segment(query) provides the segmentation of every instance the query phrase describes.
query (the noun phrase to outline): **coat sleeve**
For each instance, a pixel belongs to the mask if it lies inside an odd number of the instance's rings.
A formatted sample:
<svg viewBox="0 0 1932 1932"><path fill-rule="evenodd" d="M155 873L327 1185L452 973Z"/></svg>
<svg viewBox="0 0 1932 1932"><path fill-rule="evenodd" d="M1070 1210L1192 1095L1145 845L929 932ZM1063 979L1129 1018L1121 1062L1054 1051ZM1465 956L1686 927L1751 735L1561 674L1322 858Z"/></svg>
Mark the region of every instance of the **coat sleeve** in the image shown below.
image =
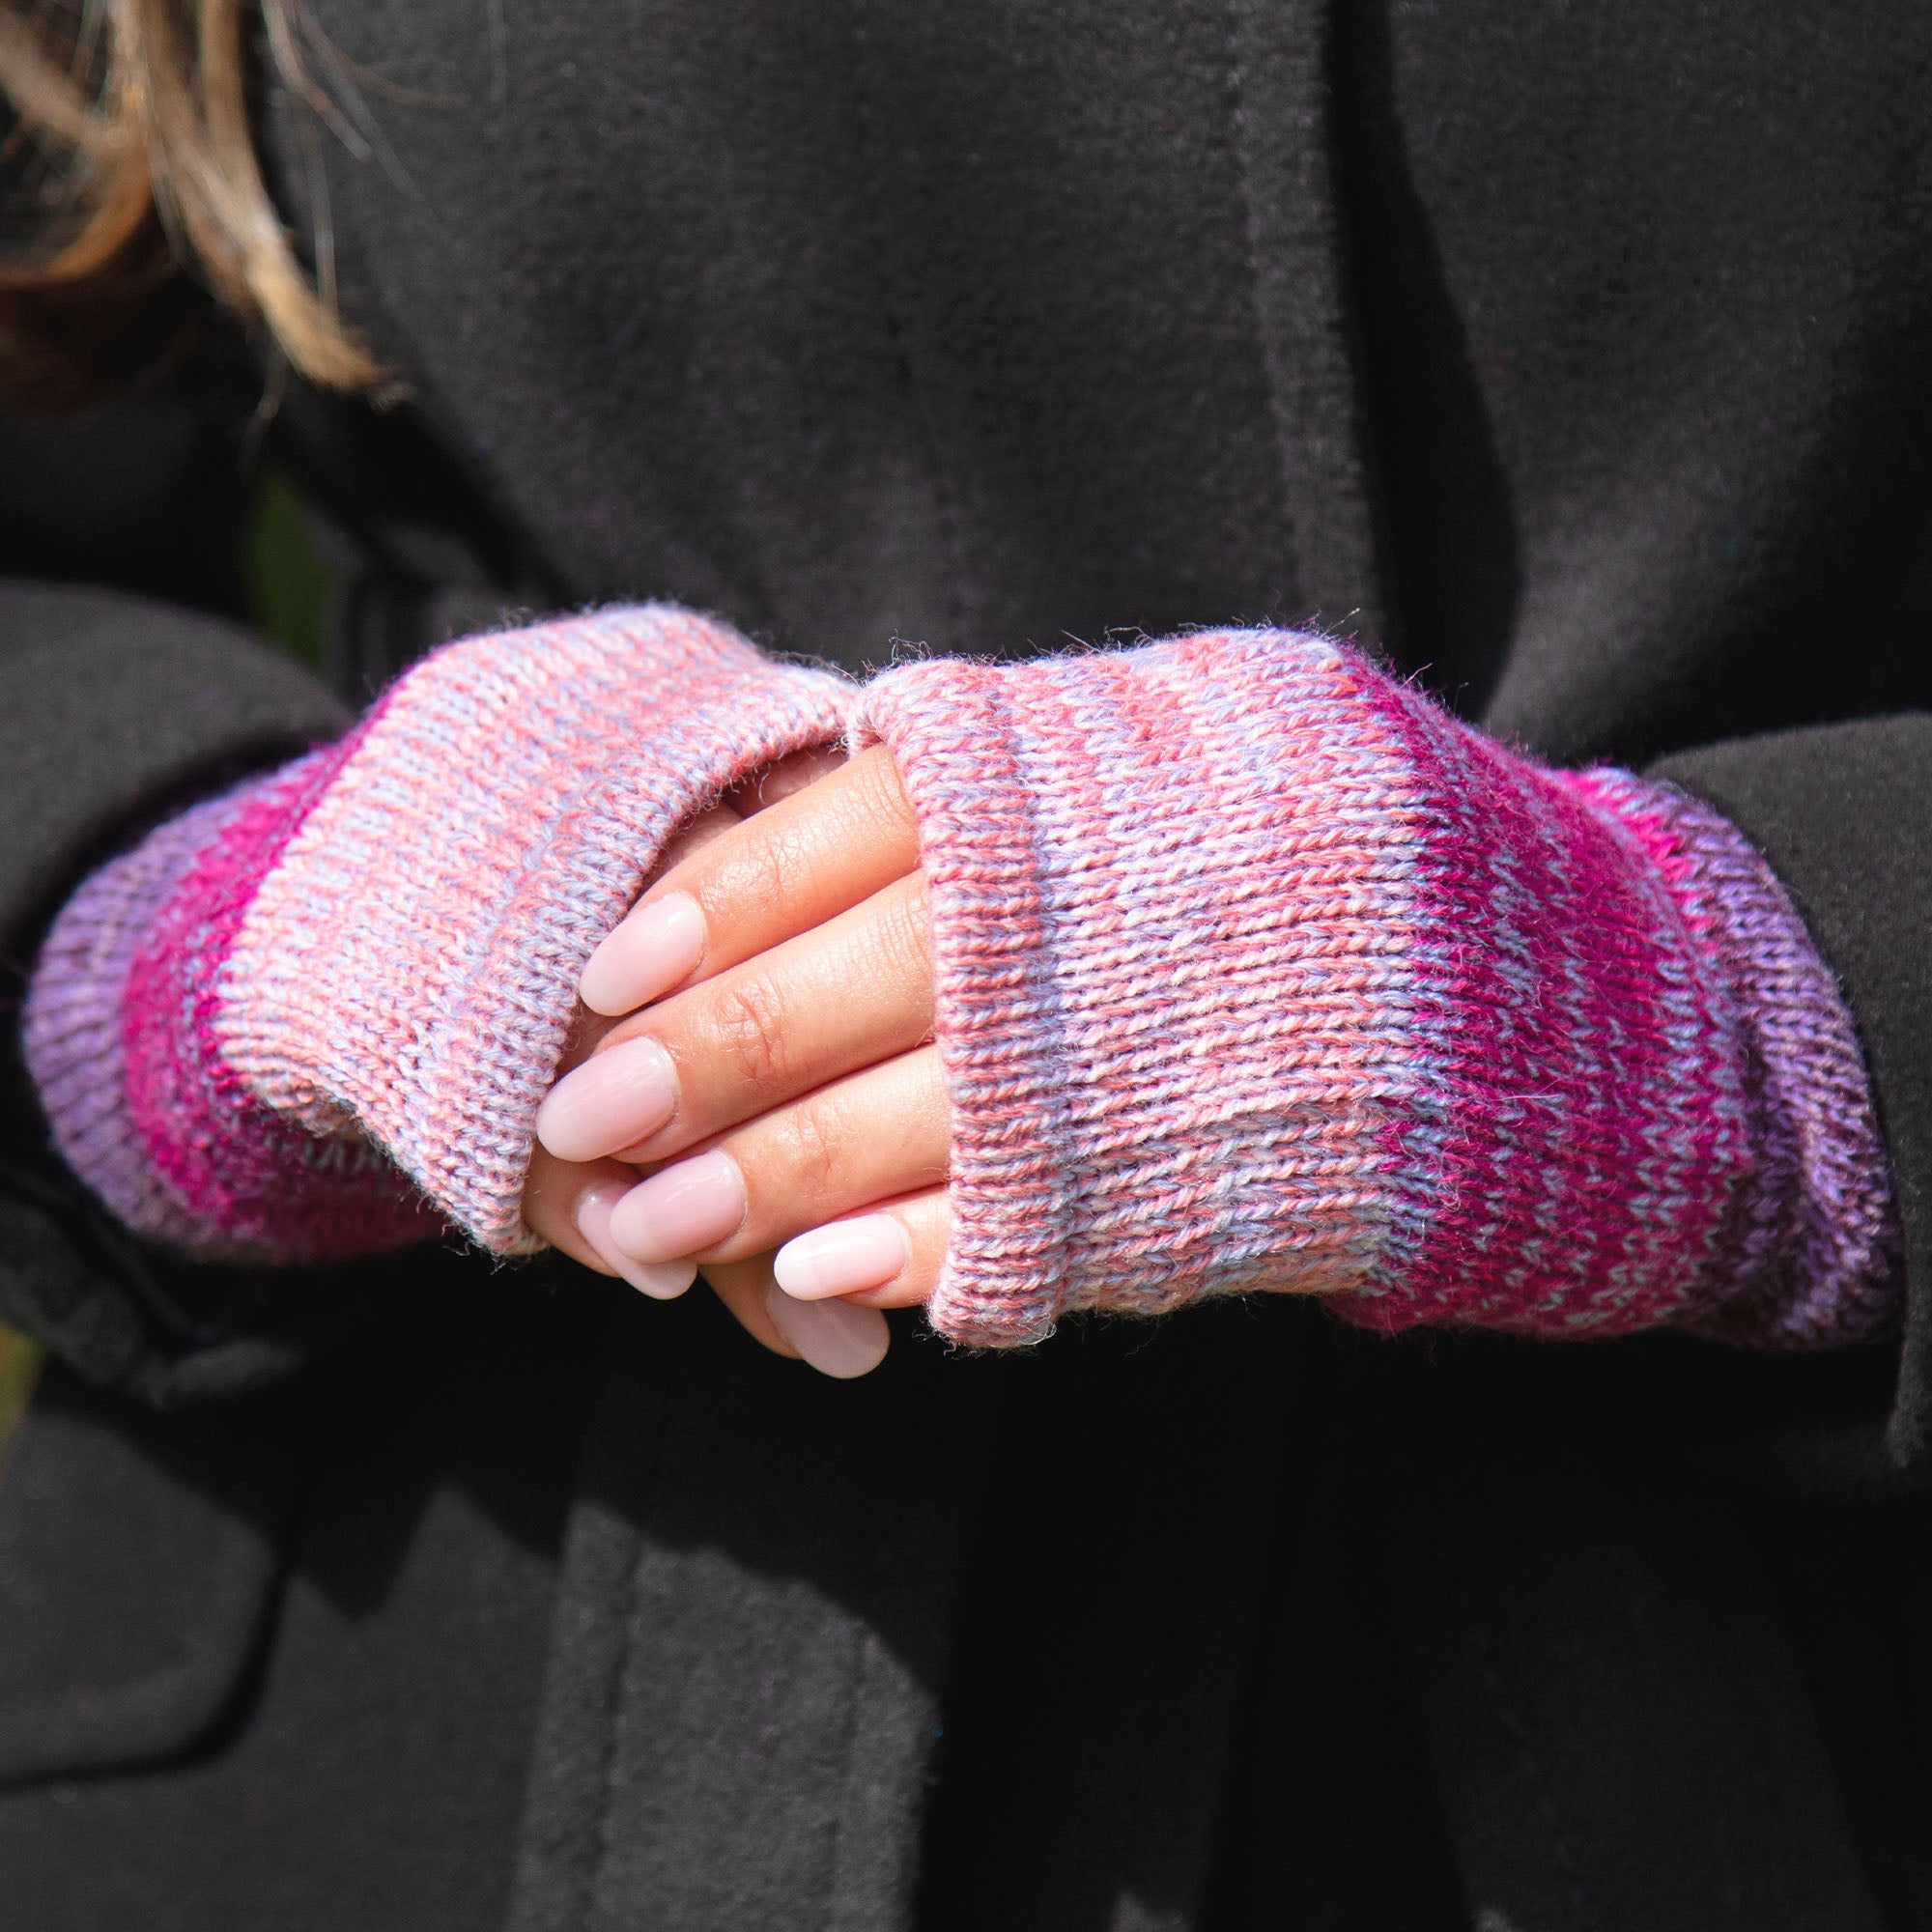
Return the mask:
<svg viewBox="0 0 1932 1932"><path fill-rule="evenodd" d="M1671 755L1649 771L1704 799L1741 830L1767 859L1804 919L1820 953L1836 975L1859 1030L1890 1161L1903 1238L1906 1314L1902 1356L1889 1412L1879 1429L1849 1432L1818 1453L1839 1466L1820 1473L1857 1478L1932 1480L1932 715L1908 714L1725 742Z"/></svg>
<svg viewBox="0 0 1932 1932"><path fill-rule="evenodd" d="M300 1293L265 1295L251 1271L186 1269L133 1241L99 1210L54 1154L18 1058L17 1014L24 980L46 923L68 893L95 865L187 800L342 731L349 714L325 687L237 625L163 604L101 590L16 582L0 587L0 952L12 1012L0 1064L0 1320L39 1338L89 1378L165 1402L240 1390L298 1359Z"/></svg>

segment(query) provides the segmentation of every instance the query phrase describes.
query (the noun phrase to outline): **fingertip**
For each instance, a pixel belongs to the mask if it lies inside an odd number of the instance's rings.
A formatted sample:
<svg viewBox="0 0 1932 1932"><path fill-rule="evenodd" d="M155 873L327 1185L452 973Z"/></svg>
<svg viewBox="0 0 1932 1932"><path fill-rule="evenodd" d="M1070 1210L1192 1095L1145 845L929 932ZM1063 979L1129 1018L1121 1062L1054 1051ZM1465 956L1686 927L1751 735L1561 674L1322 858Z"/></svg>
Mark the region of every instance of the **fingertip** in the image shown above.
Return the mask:
<svg viewBox="0 0 1932 1932"><path fill-rule="evenodd" d="M775 1279L787 1295L800 1300L818 1300L883 1289L905 1269L911 1250L904 1231L893 1215L875 1212L826 1224L794 1237L778 1250L773 1264Z"/></svg>
<svg viewBox="0 0 1932 1932"><path fill-rule="evenodd" d="M704 952L705 923L701 907L689 894L674 892L638 905L601 942L581 973L578 997L594 1012L610 1017L625 1014L664 995L696 969Z"/></svg>
<svg viewBox="0 0 1932 1932"><path fill-rule="evenodd" d="M689 1290L696 1278L696 1264L685 1259L648 1263L635 1261L616 1246L610 1236L611 1212L629 1189L626 1182L608 1180L596 1183L579 1196L572 1218L579 1233L608 1270L652 1299L665 1300L678 1298Z"/></svg>
<svg viewBox="0 0 1932 1932"><path fill-rule="evenodd" d="M850 1379L868 1374L883 1360L890 1347L890 1329L883 1315L876 1310L838 1300L801 1301L785 1293L775 1281L766 1293L765 1305L772 1323L810 1366L832 1378Z"/></svg>
<svg viewBox="0 0 1932 1932"><path fill-rule="evenodd" d="M678 1068L659 1039L641 1032L592 1053L554 1084L539 1106L534 1127L537 1142L551 1156L567 1163L587 1163L626 1146L645 1143L673 1117L679 1101Z"/></svg>
<svg viewBox="0 0 1932 1932"><path fill-rule="evenodd" d="M952 1210L950 1190L940 1187L909 1195L869 1211L805 1232L781 1247L773 1258L774 1277L787 1294L802 1302L837 1297L847 1305L878 1310L918 1306L930 1300L937 1287L951 1237Z"/></svg>

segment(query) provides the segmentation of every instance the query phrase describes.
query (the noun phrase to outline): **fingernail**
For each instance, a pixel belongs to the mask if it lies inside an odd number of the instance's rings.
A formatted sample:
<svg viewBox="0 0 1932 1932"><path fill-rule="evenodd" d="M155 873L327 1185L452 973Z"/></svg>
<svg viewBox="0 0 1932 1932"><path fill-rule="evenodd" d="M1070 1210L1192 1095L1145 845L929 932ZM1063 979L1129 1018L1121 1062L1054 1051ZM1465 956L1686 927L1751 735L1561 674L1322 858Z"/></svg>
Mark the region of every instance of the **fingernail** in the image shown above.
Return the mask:
<svg viewBox="0 0 1932 1932"><path fill-rule="evenodd" d="M881 1312L835 1300L818 1302L795 1300L775 1285L766 1293L767 1310L775 1325L807 1363L823 1374L838 1378L852 1378L868 1373L883 1359L890 1343L890 1329Z"/></svg>
<svg viewBox="0 0 1932 1932"><path fill-rule="evenodd" d="M593 1011L613 1016L626 1013L663 994L687 977L698 963L704 944L704 919L698 903L687 894L672 893L634 911L603 940L583 969L579 985L580 998Z"/></svg>
<svg viewBox="0 0 1932 1932"><path fill-rule="evenodd" d="M677 1071L667 1050L654 1038L640 1036L597 1052L559 1081L541 1104L536 1122L537 1136L547 1150L562 1160L582 1161L626 1149L653 1134L670 1118L677 1101Z"/></svg>
<svg viewBox="0 0 1932 1932"><path fill-rule="evenodd" d="M626 1183L613 1181L596 1184L580 1198L574 1216L577 1228L596 1253L629 1284L652 1299L673 1299L685 1293L696 1276L694 1264L684 1260L646 1264L636 1262L616 1247L610 1236L610 1222L614 1206L630 1189Z"/></svg>
<svg viewBox="0 0 1932 1932"><path fill-rule="evenodd" d="M910 1254L900 1223L889 1214L875 1213L829 1224L796 1237L780 1248L773 1263L775 1279L787 1295L808 1300L841 1295L885 1285L904 1268Z"/></svg>
<svg viewBox="0 0 1932 1932"><path fill-rule="evenodd" d="M611 1212L611 1238L633 1260L656 1263L693 1255L726 1239L743 1223L748 1205L744 1179L734 1160L721 1150L714 1150L660 1171L627 1192Z"/></svg>

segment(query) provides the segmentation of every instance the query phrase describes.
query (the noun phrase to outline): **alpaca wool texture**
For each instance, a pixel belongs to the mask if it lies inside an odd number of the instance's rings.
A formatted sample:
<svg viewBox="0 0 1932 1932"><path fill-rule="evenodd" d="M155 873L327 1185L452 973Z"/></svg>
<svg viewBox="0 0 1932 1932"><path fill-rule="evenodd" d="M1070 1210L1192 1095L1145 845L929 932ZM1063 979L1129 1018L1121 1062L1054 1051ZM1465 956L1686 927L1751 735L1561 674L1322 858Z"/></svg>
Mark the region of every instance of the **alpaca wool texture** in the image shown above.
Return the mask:
<svg viewBox="0 0 1932 1932"><path fill-rule="evenodd" d="M537 1108L565 1046L582 965L633 898L670 832L729 784L790 752L838 737L847 687L836 675L777 666L725 628L669 607L638 607L448 645L402 679L345 740L168 823L81 887L52 925L28 995L24 1053L64 1156L128 1226L182 1250L232 1258L318 1259L371 1252L435 1232L420 1196L497 1253L533 1247L519 1209Z"/></svg>
<svg viewBox="0 0 1932 1932"><path fill-rule="evenodd" d="M222 1058L214 1032L217 978L230 953L246 895L279 855L304 806L341 764L340 752L323 752L183 813L90 879L69 903L43 948L27 1007L23 1044L57 1143L70 1163L125 1225L179 1251L241 1261L288 1254L316 1258L384 1250L433 1232L419 1199L371 1143L353 1130L320 1137L265 1110Z"/></svg>
<svg viewBox="0 0 1932 1932"><path fill-rule="evenodd" d="M1911 1256L1907 1340L1779 1357L1668 1332L1577 1348L1423 1328L1389 1341L1333 1317L1339 1296L1214 1296L1170 1320L1075 1319L1025 1359L897 1343L871 1377L838 1384L757 1348L707 1293L661 1304L562 1261L500 1269L443 1241L320 1271L166 1265L164 1304L101 1252L26 1094L3 1120L48 1203L0 1201L0 1311L93 1380L51 1367L0 1484L0 1851L7 1932L330 1932L1276 1931L1917 1932L1932 1923L1932 11L1878 0L1802 6L965 4L510 9L314 0L383 153L359 159L264 67L259 123L291 231L332 244L343 311L414 400L381 413L292 384L262 449L332 526L327 680L356 710L421 651L529 611L668 597L857 672L896 638L990 657L1255 623L1350 630L1492 737L1561 769L1611 764L1702 798L1768 860L1857 1020ZM292 662L215 620L256 474L236 461L262 385L143 394L141 414L4 444L8 567L81 585L64 621L37 585L0 585L0 909L22 963L76 884L145 826L350 728ZM270 1391L233 1354L274 1346L300 1379Z"/></svg>
<svg viewBox="0 0 1932 1932"><path fill-rule="evenodd" d="M1740 834L1690 797L1613 770L1556 773L1505 750L1322 637L1256 632L1192 635L1132 651L1001 667L935 660L891 669L865 696L861 731L894 750L917 812L932 902L941 1042L953 1102L954 1236L931 1316L942 1332L979 1346L1036 1341L1075 1308L1155 1314L1208 1293L1262 1289L1328 1293L1351 1319L1387 1329L1431 1321L1565 1338L1679 1324L1768 1347L1815 1347L1870 1334L1893 1314L1896 1240L1886 1165L1850 1015L1789 901Z"/></svg>
<svg viewBox="0 0 1932 1932"><path fill-rule="evenodd" d="M942 1333L981 1346L1034 1342L1075 1308L1158 1313L1208 1293L1264 1289L1328 1293L1350 1318L1385 1329L1432 1321L1565 1337L1675 1324L1771 1347L1813 1347L1866 1335L1889 1317L1896 1237L1880 1141L1851 1020L1787 899L1748 844L1707 806L1620 772L1554 773L1508 753L1325 638L1261 632L1202 634L1133 651L1005 668L933 661L889 670L861 699L859 733L891 745L916 805L933 905L941 1046L953 1103L955 1236L931 1318ZM533 1246L518 1208L537 1108L564 1047L578 975L679 821L737 776L838 731L850 688L824 673L784 669L706 621L660 607L465 641L405 677L346 739L168 823L77 892L52 928L27 1005L25 1049L63 1153L128 1226L188 1251L246 1258L366 1254L430 1233L422 1197L499 1253Z"/></svg>

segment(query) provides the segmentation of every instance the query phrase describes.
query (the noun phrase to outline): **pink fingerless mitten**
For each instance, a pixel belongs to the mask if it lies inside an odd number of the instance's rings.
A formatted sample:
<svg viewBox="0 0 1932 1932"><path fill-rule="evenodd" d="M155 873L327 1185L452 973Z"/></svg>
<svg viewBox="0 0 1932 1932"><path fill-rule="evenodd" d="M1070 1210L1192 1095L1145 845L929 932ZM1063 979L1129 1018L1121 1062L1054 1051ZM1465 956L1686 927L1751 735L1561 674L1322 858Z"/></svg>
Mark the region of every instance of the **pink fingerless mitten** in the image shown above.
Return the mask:
<svg viewBox="0 0 1932 1932"><path fill-rule="evenodd" d="M535 1114L566 1041L582 965L634 897L668 836L697 808L763 763L839 735L848 689L833 674L777 667L732 632L678 610L619 610L450 645L410 671L345 740L178 817L87 880L56 920L38 962L24 1018L25 1054L62 1153L116 1214L139 1233L203 1256L319 1260L388 1247L438 1231L423 1199L499 1253L534 1245L519 1212Z"/></svg>
<svg viewBox="0 0 1932 1932"><path fill-rule="evenodd" d="M1330 639L1263 631L1185 637L1132 651L1007 666L930 660L891 669L865 696L861 729L895 753L918 816L933 911L941 1042L953 1104L955 1235L931 1317L948 1335L985 1346L1037 1340L1067 1309L1157 1312L1222 1290L1319 1290L1374 1326L1453 1321L1554 1336L1616 1333L1667 1322L1782 1348L1838 1342L1871 1330L1891 1314L1893 1229L1886 1166L1850 1016L1785 895L1739 833L1690 796L1612 769L1562 774L1507 752Z"/></svg>

